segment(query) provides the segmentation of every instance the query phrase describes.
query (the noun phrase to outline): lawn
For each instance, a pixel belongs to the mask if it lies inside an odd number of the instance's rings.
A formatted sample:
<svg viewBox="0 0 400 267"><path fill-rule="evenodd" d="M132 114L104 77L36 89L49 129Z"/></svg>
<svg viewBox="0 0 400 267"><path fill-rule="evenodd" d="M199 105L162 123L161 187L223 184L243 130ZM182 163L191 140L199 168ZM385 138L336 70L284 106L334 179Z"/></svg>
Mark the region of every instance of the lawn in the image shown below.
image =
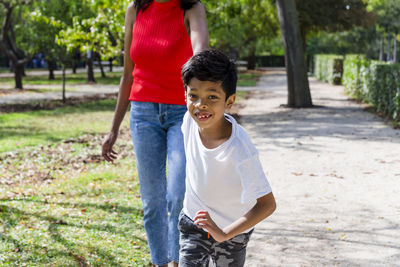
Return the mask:
<svg viewBox="0 0 400 267"><path fill-rule="evenodd" d="M23 82L24 86L29 85L57 85L61 84L62 79L61 75L57 74L54 80L48 80L48 75L38 76L27 76L23 77ZM255 72L240 72L238 79L238 86L255 86L260 74ZM119 85L122 72L106 72L106 78L101 78L99 73L95 73L96 82L100 84ZM82 84L86 83L86 73L79 73L75 74L68 74L66 78L66 85L73 85ZM14 85L14 77L2 77L0 80L0 85L3 84Z"/></svg>
<svg viewBox="0 0 400 267"><path fill-rule="evenodd" d="M62 82L62 78L61 74L56 74L54 80L49 80L47 75L34 76L34 75L28 76L23 77L23 85L60 85ZM120 83L120 79L123 72L106 72L106 78L102 78L100 73L95 72L95 78L97 83L102 84L118 85ZM66 74L66 84L74 84L72 85L78 84L82 84L86 83L86 73L78 73L74 74ZM14 77L0 77L0 83L14 85Z"/></svg>
<svg viewBox="0 0 400 267"><path fill-rule="evenodd" d="M51 110L45 110L14 113L6 113L0 114L0 152L10 151L28 146L43 145L59 142L68 138L74 138L84 134L98 134L107 132L111 126L111 123L115 106L115 100L101 100L73 106L68 106ZM127 120L124 124L127 125Z"/></svg>
<svg viewBox="0 0 400 267"><path fill-rule="evenodd" d="M239 73L238 79L237 86L256 86L256 84L261 74L257 72L242 72L244 73Z"/></svg>
<svg viewBox="0 0 400 267"><path fill-rule="evenodd" d="M99 101L51 110L4 114L0 115L0 145L2 152L0 156L0 266L147 266L150 261L142 219L139 185L136 173L134 156L129 134L128 117L124 121L116 148L119 153L119 158L115 164L105 163L99 155L103 133L107 132L110 126L115 104L114 100Z"/></svg>
<svg viewBox="0 0 400 267"><path fill-rule="evenodd" d="M128 116L125 117L115 149L119 154L119 159L113 164L105 163L100 155L101 141L111 126L116 100L105 99L47 110L7 113L0 114L0 266L149 266L150 260L145 233L142 223L142 214L138 180L135 167L135 159L129 133ZM246 98L247 92L237 92L237 103Z"/></svg>

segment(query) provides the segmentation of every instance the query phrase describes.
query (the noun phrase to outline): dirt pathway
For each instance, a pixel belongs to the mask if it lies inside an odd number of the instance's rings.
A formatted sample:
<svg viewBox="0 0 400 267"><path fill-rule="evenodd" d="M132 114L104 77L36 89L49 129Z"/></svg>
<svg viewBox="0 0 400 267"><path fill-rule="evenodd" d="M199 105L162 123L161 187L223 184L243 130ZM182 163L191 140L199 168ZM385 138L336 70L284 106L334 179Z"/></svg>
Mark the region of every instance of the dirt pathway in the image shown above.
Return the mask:
<svg viewBox="0 0 400 267"><path fill-rule="evenodd" d="M271 183L277 202L277 210L269 219L258 225L249 244L246 266L400 266L400 130L395 130L386 124L383 119L364 110L363 106L347 99L341 86L332 86L310 79L310 85L314 103L319 108L307 109L290 109L279 106L286 103L286 77L284 71L272 71L269 75L262 77L255 94L246 101L246 107L240 111L241 121L259 150L261 161Z"/></svg>

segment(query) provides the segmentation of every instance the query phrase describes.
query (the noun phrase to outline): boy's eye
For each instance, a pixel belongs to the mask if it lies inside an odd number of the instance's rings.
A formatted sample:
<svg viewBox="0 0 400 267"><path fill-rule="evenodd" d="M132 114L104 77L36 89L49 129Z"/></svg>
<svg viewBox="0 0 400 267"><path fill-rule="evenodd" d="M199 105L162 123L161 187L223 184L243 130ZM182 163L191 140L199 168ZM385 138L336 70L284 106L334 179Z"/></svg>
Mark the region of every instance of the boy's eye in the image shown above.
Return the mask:
<svg viewBox="0 0 400 267"><path fill-rule="evenodd" d="M208 99L217 99L217 96L212 95L208 97L210 98Z"/></svg>
<svg viewBox="0 0 400 267"><path fill-rule="evenodd" d="M196 95L192 94L188 94L188 97L191 98L196 98Z"/></svg>

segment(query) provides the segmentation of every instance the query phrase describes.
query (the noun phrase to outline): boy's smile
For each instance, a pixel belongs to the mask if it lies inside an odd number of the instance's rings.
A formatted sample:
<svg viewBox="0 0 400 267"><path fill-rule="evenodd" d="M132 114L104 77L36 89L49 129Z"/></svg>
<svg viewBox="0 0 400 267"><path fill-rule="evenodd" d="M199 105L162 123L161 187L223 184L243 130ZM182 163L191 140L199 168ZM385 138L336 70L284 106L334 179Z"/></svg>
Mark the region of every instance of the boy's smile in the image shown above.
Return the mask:
<svg viewBox="0 0 400 267"><path fill-rule="evenodd" d="M226 99L226 94L222 87L221 82L201 81L196 78L192 78L187 86L187 107L189 112L200 128L200 132L206 132L214 136L218 136L222 135L228 123L225 118L224 115L225 110L230 108L234 102L236 95L232 95Z"/></svg>

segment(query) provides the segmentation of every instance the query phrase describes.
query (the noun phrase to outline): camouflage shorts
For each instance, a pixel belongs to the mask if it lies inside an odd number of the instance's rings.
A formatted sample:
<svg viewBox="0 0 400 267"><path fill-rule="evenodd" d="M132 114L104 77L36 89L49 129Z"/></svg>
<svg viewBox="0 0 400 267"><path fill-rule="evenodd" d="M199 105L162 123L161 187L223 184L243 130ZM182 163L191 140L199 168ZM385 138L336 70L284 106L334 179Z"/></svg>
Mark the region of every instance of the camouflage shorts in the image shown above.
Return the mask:
<svg viewBox="0 0 400 267"><path fill-rule="evenodd" d="M182 212L180 213L178 226L180 231L180 248L179 267L200 267L202 266L207 267L211 257L212 266L217 267L239 267L244 265L246 254L246 248L251 234L253 230L247 233L242 233L231 239L220 243L214 240L210 235L209 239L207 232L197 227L191 219Z"/></svg>

